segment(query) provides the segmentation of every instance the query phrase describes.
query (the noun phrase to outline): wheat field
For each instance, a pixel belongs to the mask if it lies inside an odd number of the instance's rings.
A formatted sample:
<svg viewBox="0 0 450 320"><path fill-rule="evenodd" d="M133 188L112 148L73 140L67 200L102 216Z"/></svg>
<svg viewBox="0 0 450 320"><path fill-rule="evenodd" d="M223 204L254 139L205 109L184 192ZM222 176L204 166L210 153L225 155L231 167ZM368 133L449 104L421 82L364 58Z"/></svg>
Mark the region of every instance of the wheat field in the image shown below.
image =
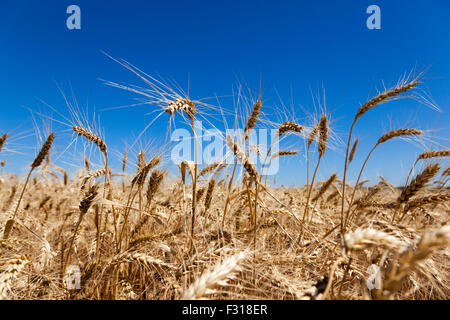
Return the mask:
<svg viewBox="0 0 450 320"><path fill-rule="evenodd" d="M110 167L109 139L93 129L78 123L71 126L73 139L92 146L104 162L96 167L81 152L78 158L86 164L73 174L52 163L54 142L59 132L49 132L24 177L7 172L8 163L2 162L3 169L0 182L0 299L120 299L124 300L165 299L284 299L288 300L339 299L448 299L450 295L449 245L450 237L449 215L450 195L448 191L449 168L444 166L450 150L425 150L412 159L410 173L403 186L394 186L383 178L366 186L364 168L373 151L393 139L420 137L424 132L415 128L397 128L380 137L362 164L353 162L358 151L358 141L355 137L359 119L383 103L407 96L421 85L420 79L409 79L379 93L355 110L345 141L341 170L321 182L317 179L323 157L328 150L332 133L328 115L323 113L311 127L290 120L276 125L278 139L289 135L297 139L305 139L308 164L297 169L307 171L308 183L297 187L276 187L267 182L262 166L255 165L242 145L258 124L265 107L263 99L255 99L252 109L245 118L243 142L222 134L234 161L231 165L220 162L198 166L196 153L193 162L187 159L180 164L177 172L171 174L163 164L164 154L156 154L149 158L141 151L134 160L125 151L121 170ZM162 115L169 118L184 117L186 126L194 129L194 121L201 113L201 103L168 90L154 81L148 81L153 87L144 93L162 106ZM281 149L274 153L269 149L265 157L267 161L295 155L300 151ZM5 133L0 139L0 159L9 141ZM359 175L356 181L349 182L349 172Z"/></svg>

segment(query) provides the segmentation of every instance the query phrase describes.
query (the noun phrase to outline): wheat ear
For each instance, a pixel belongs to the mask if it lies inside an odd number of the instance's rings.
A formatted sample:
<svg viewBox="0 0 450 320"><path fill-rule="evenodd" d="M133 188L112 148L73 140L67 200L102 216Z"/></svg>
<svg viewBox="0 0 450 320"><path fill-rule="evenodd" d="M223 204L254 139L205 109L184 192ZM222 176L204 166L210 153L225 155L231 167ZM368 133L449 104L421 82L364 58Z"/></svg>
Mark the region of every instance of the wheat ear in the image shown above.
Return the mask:
<svg viewBox="0 0 450 320"><path fill-rule="evenodd" d="M141 252L136 251L132 252L126 252L119 254L111 259L106 265L115 265L123 263L129 263L133 262L142 265L146 266L165 267L171 269L175 269L173 265L166 263L159 259L150 256Z"/></svg>
<svg viewBox="0 0 450 320"><path fill-rule="evenodd" d="M168 103L167 107L163 110L171 116L175 116L173 115L178 111L184 111L192 121L196 112L196 108L194 102L188 99L184 98L178 98Z"/></svg>
<svg viewBox="0 0 450 320"><path fill-rule="evenodd" d="M151 174L149 179L147 191L147 206L149 206L154 196L158 190L161 183L165 176L166 172L164 171L160 171L155 169Z"/></svg>
<svg viewBox="0 0 450 320"><path fill-rule="evenodd" d="M369 246L374 245L383 245L392 248L396 248L401 245L401 241L395 237L388 234L387 233L370 228L365 229L358 229L353 232L345 234L344 238L344 242L346 250L351 251L362 250Z"/></svg>
<svg viewBox="0 0 450 320"><path fill-rule="evenodd" d="M248 119L246 126L244 129L244 134L245 140L248 139L249 135L249 134L251 131L255 126L258 120L258 118L260 114L260 110L262 106L261 100L259 98L255 104L254 104L252 113Z"/></svg>
<svg viewBox="0 0 450 320"><path fill-rule="evenodd" d="M72 129L74 132L78 134L78 136L83 136L90 141L97 145L101 152L105 154L106 156L107 152L107 147L105 142L98 135L94 134L91 130L77 126L73 126Z"/></svg>
<svg viewBox="0 0 450 320"><path fill-rule="evenodd" d="M319 190L319 191L316 196L312 199L312 202L314 202L318 200L326 191L333 183L336 180L337 176L334 172L323 184Z"/></svg>
<svg viewBox="0 0 450 320"><path fill-rule="evenodd" d="M238 145L236 141L228 135L227 134L226 140L227 146L230 148L237 159L244 167L252 179L257 179L258 173L256 167L248 158Z"/></svg>
<svg viewBox="0 0 450 320"><path fill-rule="evenodd" d="M0 137L0 151L1 151L8 136L6 133L4 135Z"/></svg>
<svg viewBox="0 0 450 320"><path fill-rule="evenodd" d="M422 206L428 204L444 202L450 201L450 194L439 194L437 195L433 195L414 199L408 202L405 207L404 210L405 213L414 209Z"/></svg>
<svg viewBox="0 0 450 320"><path fill-rule="evenodd" d="M438 164L430 164L419 174L413 179L409 185L404 189L400 195L397 200L400 204L408 201L412 197L430 181L438 172L440 168Z"/></svg>
<svg viewBox="0 0 450 320"><path fill-rule="evenodd" d="M212 179L209 181L207 190L205 198L204 206L204 210L203 214L204 216L210 207L216 182L214 178L210 178Z"/></svg>
<svg viewBox="0 0 450 320"><path fill-rule="evenodd" d="M277 135L280 137L286 133L290 132L299 133L303 130L303 127L300 125L290 121L286 121L286 122L280 125L278 129Z"/></svg>
<svg viewBox="0 0 450 320"><path fill-rule="evenodd" d="M309 185L309 180L310 154L310 148L314 140L316 140L317 135L318 131L318 124L319 126L318 122L312 129L309 134L308 136L307 143L307 183L306 185L308 189Z"/></svg>
<svg viewBox="0 0 450 320"><path fill-rule="evenodd" d="M207 166L201 170L200 171L198 174L198 178L199 178L212 172L221 165L221 161L217 161Z"/></svg>
<svg viewBox="0 0 450 320"><path fill-rule="evenodd" d="M359 140L360 139L356 139L353 144L349 157L349 159L348 163L350 164L352 161L354 157L356 150Z"/></svg>
<svg viewBox="0 0 450 320"><path fill-rule="evenodd" d="M242 269L241 265L247 255L246 250L230 257L225 258L221 263L217 264L212 271L206 270L200 277L195 280L183 294L181 300L191 300L200 299L206 295L212 293L214 288L218 286L226 286L228 280L234 278L236 273Z"/></svg>

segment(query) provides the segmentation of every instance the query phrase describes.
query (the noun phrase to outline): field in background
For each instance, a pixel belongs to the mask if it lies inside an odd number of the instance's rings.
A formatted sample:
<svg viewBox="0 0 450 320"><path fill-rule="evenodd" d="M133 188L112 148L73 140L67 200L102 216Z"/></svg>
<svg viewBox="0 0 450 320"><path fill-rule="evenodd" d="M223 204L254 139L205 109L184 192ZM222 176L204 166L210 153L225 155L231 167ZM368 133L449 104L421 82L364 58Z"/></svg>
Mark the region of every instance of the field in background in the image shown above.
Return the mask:
<svg viewBox="0 0 450 320"><path fill-rule="evenodd" d="M218 162L200 167L193 161L182 161L177 179L171 179L161 164L162 154L147 160L144 153L139 153L135 174L124 173L129 161L125 154L122 171L114 173L109 166L107 140L91 129L80 124L71 126L76 137L94 145L104 161L101 168L92 168L88 158L75 176L69 176L66 171L51 162L54 133L50 134L30 167L29 173L24 179L3 172L0 183L0 297L4 299L365 299L446 299L450 296L449 255L450 226L448 226L450 196L448 192L449 168L438 162L450 155L450 150L426 151L411 161L413 165L405 186L398 188L382 178L374 187L365 187L363 166L351 162L358 151L358 139L352 139L358 120L377 106L413 92L420 83L418 79L410 79L376 95L357 110L346 143L346 155L342 162L343 171L332 175L327 180L317 181L316 176L330 136L328 116L324 114L306 134L308 166L308 184L297 188L275 188L266 183L263 168L252 163L246 150L241 147L257 124L264 105L260 100L255 101L251 114L246 118L242 142L225 135L224 139L235 160L233 164ZM170 90L151 79L151 88L145 94L156 102L169 117L184 115L194 134L194 121L199 113L200 103ZM421 136L422 131L412 128L398 128L381 136L367 157L380 145L396 138ZM277 126L278 137L303 134L305 129L300 122L287 121ZM269 148L267 160L292 155L296 151L282 150L272 154ZM355 185L349 185L347 179L350 170L359 174ZM0 139L0 149L9 142L6 134ZM312 160L308 155L314 148L317 156ZM243 168L244 176L238 178L239 168Z"/></svg>

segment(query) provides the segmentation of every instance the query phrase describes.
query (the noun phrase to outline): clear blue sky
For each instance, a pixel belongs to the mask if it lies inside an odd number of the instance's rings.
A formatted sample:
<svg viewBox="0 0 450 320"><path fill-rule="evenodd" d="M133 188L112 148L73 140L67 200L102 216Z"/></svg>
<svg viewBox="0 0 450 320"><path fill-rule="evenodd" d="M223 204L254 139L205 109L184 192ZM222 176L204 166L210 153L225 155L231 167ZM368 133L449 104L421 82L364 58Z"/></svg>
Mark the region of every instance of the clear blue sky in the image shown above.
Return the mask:
<svg viewBox="0 0 450 320"><path fill-rule="evenodd" d="M14 137L9 148L16 152L1 152L0 159L6 158L11 171L23 173L36 150L36 142L31 114L26 107L52 115L39 98L67 115L67 110L55 82L70 94L70 83L80 104L96 110L101 118L101 124L111 150L115 150L118 160L126 142L130 143L153 117L144 115L153 109L149 106L131 109L100 111L115 106L133 103L137 95L104 85L99 78L145 86L139 79L100 52L105 51L113 56L125 59L149 74L176 80L185 89L189 81L190 96L194 99L229 94L237 79L247 82L252 89L258 90L261 80L265 102L272 107L280 105L280 99L289 106L293 105L299 121L308 117L300 106L310 112L314 110L311 93L326 88L327 112L333 120L331 126L343 141L357 108L385 82L392 85L407 71L429 69L425 76L425 83L434 100L443 112L439 113L412 100L402 100L381 106L362 117L356 129L356 136L360 138L360 150L355 160L360 162L381 134L398 127L413 127L428 130L425 148L448 148L450 91L450 2L446 0L414 1L349 0L331 1L102 1L85 0L61 1L37 1L7 0L0 3L0 109L0 133L8 132ZM365 176L374 181L379 173L395 183L402 183L414 157L424 149L403 141L393 141L381 147L368 164ZM288 184L304 182L304 156L284 161L276 182ZM341 146L336 150L327 153L319 178L325 178L334 171L342 172L345 149ZM66 7L73 3L81 7L82 30L67 30L66 25ZM366 25L366 7L376 3L381 9L381 30L367 30ZM167 120L161 118L150 129L146 138L156 145L163 139ZM57 135L56 152L63 152L70 134L66 128L55 122L51 124ZM303 144L290 139L290 144L303 150Z"/></svg>

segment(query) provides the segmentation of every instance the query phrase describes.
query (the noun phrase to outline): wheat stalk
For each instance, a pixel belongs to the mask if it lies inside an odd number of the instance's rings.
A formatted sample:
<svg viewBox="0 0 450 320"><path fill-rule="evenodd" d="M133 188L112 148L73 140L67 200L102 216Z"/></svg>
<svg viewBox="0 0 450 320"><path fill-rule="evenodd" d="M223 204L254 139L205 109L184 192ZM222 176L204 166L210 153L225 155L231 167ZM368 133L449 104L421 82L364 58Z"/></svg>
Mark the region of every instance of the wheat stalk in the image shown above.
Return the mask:
<svg viewBox="0 0 450 320"><path fill-rule="evenodd" d="M362 106L358 110L352 123L349 130L349 134L347 143L346 148L346 155L344 165L344 169L342 189L341 212L341 224L340 222L342 236L345 232L344 219L345 189L346 189L346 179L349 156L349 151L350 143L352 136L353 129L358 119L368 111L377 105L383 102L387 102L400 94L409 91L415 87L420 83L416 80L397 86L392 89L384 91L368 101ZM348 218L348 213L345 219L346 221Z"/></svg>
<svg viewBox="0 0 450 320"><path fill-rule="evenodd" d="M306 188L308 188L308 192L305 204L304 212L302 222L301 232L301 236L303 234L303 230L304 224L309 212L309 203L317 171L319 167L322 158L325 152L328 136L328 120L326 115L321 117L320 121L318 124L319 143L318 144L318 155L319 153L317 164L315 168L311 182L311 185Z"/></svg>
<svg viewBox="0 0 450 320"><path fill-rule="evenodd" d="M43 145L40 151L32 163L25 182L20 196L16 206L15 210L11 219L7 221L6 225L4 230L3 239L7 239L8 238L14 224L15 218L17 214L22 199L24 194L31 175L34 169L40 166L44 159L49 153L49 152L54 140L54 133L51 133Z"/></svg>
<svg viewBox="0 0 450 320"><path fill-rule="evenodd" d="M88 211L95 199L98 193L98 185L93 185L95 186L91 186L84 196L79 205L79 212L80 212L78 220L75 226L74 232L72 237L68 248L68 252L64 263L61 271L63 275L66 271L66 267L69 260L71 256L73 244L77 236L78 231L83 219L85 215Z"/></svg>
<svg viewBox="0 0 450 320"><path fill-rule="evenodd" d="M227 215L230 199L232 185L236 170L238 161L242 163L247 171L249 170L252 172L251 175L256 181L257 172L256 167L251 164L243 153L237 151L239 150L237 143L231 138L227 134L226 138L226 142L228 146L232 150L236 157L233 168L231 176L229 180L228 185L227 194L224 207L222 222L221 227L223 229L225 223L225 219ZM248 136L249 131L253 128L256 123L257 119L259 115L262 104L260 99L258 99L253 108L252 114L248 120L244 132L243 143L248 139L249 135ZM237 156L239 153L239 157ZM266 158L267 160L267 153Z"/></svg>
<svg viewBox="0 0 450 320"><path fill-rule="evenodd" d="M353 214L351 211L353 203L354 198L357 190L359 186L359 182L361 178L364 169L371 155L378 146L394 138L399 137L406 136L419 135L424 132L419 130L408 128L404 129L399 129L393 130L385 134L380 137L375 145L370 151L367 156L361 168L354 188L352 194L348 209L345 217L344 224L344 230L348 223L348 221Z"/></svg>

